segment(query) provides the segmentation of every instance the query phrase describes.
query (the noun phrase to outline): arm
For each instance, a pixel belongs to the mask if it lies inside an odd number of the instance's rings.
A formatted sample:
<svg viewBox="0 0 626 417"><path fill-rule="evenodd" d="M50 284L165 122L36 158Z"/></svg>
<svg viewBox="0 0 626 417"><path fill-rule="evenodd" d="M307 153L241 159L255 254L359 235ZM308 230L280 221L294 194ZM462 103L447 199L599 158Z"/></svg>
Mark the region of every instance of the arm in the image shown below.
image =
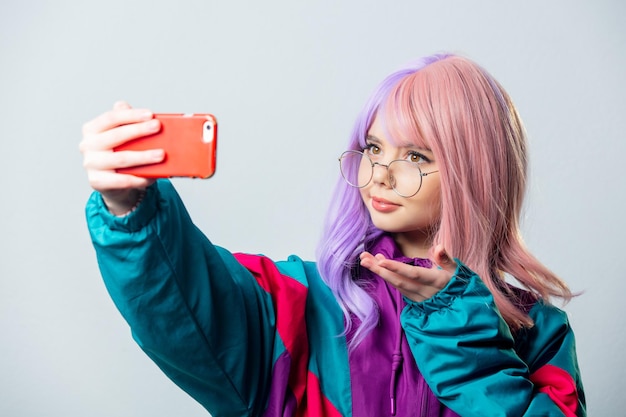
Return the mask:
<svg viewBox="0 0 626 417"><path fill-rule="evenodd" d="M537 399L531 403L527 414L538 413L542 408L541 403L550 401L558 406L566 416L585 416L585 396L576 356L575 337L565 312L553 306L538 302L529 312L536 325L517 338L517 351L523 354L523 359L529 365L530 379L534 385Z"/></svg>
<svg viewBox="0 0 626 417"><path fill-rule="evenodd" d="M535 416L585 416L584 397L575 357L573 336L564 314L555 308L548 308L542 304L536 305L536 326L520 339L517 345L508 327L500 315L490 293L477 275L459 263L456 273L444 289L423 302L409 302L402 315L401 320L418 366L432 390L444 404L464 416Z"/></svg>
<svg viewBox="0 0 626 417"><path fill-rule="evenodd" d="M87 219L102 275L112 299L132 329L133 336L141 347L174 382L191 395L213 414L235 416L258 415L265 405L271 370L274 332L274 314L270 296L258 286L254 277L227 252L213 246L193 224L172 185L167 181L160 181L148 188L145 196L138 208L126 217L117 217L109 213L99 193L93 193L87 207Z"/></svg>

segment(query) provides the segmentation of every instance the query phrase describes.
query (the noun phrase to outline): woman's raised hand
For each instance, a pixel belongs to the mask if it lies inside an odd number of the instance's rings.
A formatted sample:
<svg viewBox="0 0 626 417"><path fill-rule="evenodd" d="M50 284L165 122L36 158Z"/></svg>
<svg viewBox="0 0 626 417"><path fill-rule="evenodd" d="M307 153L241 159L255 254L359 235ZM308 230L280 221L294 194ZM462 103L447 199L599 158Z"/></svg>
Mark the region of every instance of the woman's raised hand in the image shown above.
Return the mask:
<svg viewBox="0 0 626 417"><path fill-rule="evenodd" d="M433 249L433 262L441 268L426 268L410 265L386 258L381 254L373 255L367 251L360 254L361 265L378 275L390 284L395 287L406 297L416 302L420 302L430 298L445 287L455 273L457 265L447 254L442 246L439 245Z"/></svg>
<svg viewBox="0 0 626 417"><path fill-rule="evenodd" d="M113 214L120 215L132 209L138 200L141 191L150 185L154 180L116 172L116 169L121 168L162 162L165 152L161 149L142 151L127 151L113 152L114 148L130 140L158 132L161 127L159 121L153 117L153 113L145 109L133 109L125 102L116 102L113 109L84 124L82 131L83 135L79 148L83 156L83 166L87 172L89 183L95 190L100 192L107 207Z"/></svg>

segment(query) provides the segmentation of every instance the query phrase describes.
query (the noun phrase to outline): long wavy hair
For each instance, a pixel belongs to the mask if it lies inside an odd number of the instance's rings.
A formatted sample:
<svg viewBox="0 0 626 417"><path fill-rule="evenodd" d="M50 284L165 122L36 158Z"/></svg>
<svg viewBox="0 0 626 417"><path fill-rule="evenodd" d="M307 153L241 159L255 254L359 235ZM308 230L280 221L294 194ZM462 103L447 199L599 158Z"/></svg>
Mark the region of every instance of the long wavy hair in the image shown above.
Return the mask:
<svg viewBox="0 0 626 417"><path fill-rule="evenodd" d="M566 284L534 257L525 246L520 233L520 218L527 180L527 149L526 134L517 111L508 94L490 74L469 59L451 54L441 54L422 58L385 78L372 94L357 118L347 149L359 150L364 148L367 133L376 115L382 117L390 139L395 142L429 147L438 163L441 182L441 218L432 235L433 245L441 243L450 255L461 260L480 276L490 290L503 317L513 331L532 326L532 322L505 281L506 274L514 277L521 286L548 302L552 295L567 300L573 296ZM383 232L373 225L358 189L349 186L339 177L331 202L317 254L319 272L342 307L348 332L353 334L351 346L356 346L378 322L379 314L377 306L366 290L366 284L355 277L354 269L365 246ZM357 329L352 329L354 316L358 319Z"/></svg>

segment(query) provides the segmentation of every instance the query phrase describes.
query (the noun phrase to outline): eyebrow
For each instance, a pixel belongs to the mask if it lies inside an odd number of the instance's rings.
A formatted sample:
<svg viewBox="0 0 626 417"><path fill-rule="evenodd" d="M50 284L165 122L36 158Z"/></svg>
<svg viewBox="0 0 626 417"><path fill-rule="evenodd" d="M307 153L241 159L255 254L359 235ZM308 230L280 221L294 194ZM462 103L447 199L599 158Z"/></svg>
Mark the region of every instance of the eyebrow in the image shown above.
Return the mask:
<svg viewBox="0 0 626 417"><path fill-rule="evenodd" d="M367 143L369 141L373 142L382 143L382 140L373 135L368 134L365 139Z"/></svg>
<svg viewBox="0 0 626 417"><path fill-rule="evenodd" d="M425 148L418 146L410 144L404 144L397 147L402 148L408 150L412 150L422 152L427 152L431 154L434 152L431 149ZM374 135L368 134L367 133L366 138L365 137L366 142L374 142L377 144L382 144L383 141Z"/></svg>

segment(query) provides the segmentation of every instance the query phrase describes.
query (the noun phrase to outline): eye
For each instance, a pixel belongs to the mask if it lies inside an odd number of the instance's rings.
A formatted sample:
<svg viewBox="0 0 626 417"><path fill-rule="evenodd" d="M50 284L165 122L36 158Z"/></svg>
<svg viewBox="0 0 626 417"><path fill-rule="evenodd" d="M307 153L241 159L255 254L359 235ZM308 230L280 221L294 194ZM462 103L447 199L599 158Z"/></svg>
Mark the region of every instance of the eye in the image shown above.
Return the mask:
<svg viewBox="0 0 626 417"><path fill-rule="evenodd" d="M410 151L407 156L407 160L411 162L419 164L429 163L432 161L431 160L422 154L418 152L414 151Z"/></svg>
<svg viewBox="0 0 626 417"><path fill-rule="evenodd" d="M381 153L381 149L378 145L370 143L368 144L366 144L366 146L363 150L364 153L372 155L378 155Z"/></svg>

